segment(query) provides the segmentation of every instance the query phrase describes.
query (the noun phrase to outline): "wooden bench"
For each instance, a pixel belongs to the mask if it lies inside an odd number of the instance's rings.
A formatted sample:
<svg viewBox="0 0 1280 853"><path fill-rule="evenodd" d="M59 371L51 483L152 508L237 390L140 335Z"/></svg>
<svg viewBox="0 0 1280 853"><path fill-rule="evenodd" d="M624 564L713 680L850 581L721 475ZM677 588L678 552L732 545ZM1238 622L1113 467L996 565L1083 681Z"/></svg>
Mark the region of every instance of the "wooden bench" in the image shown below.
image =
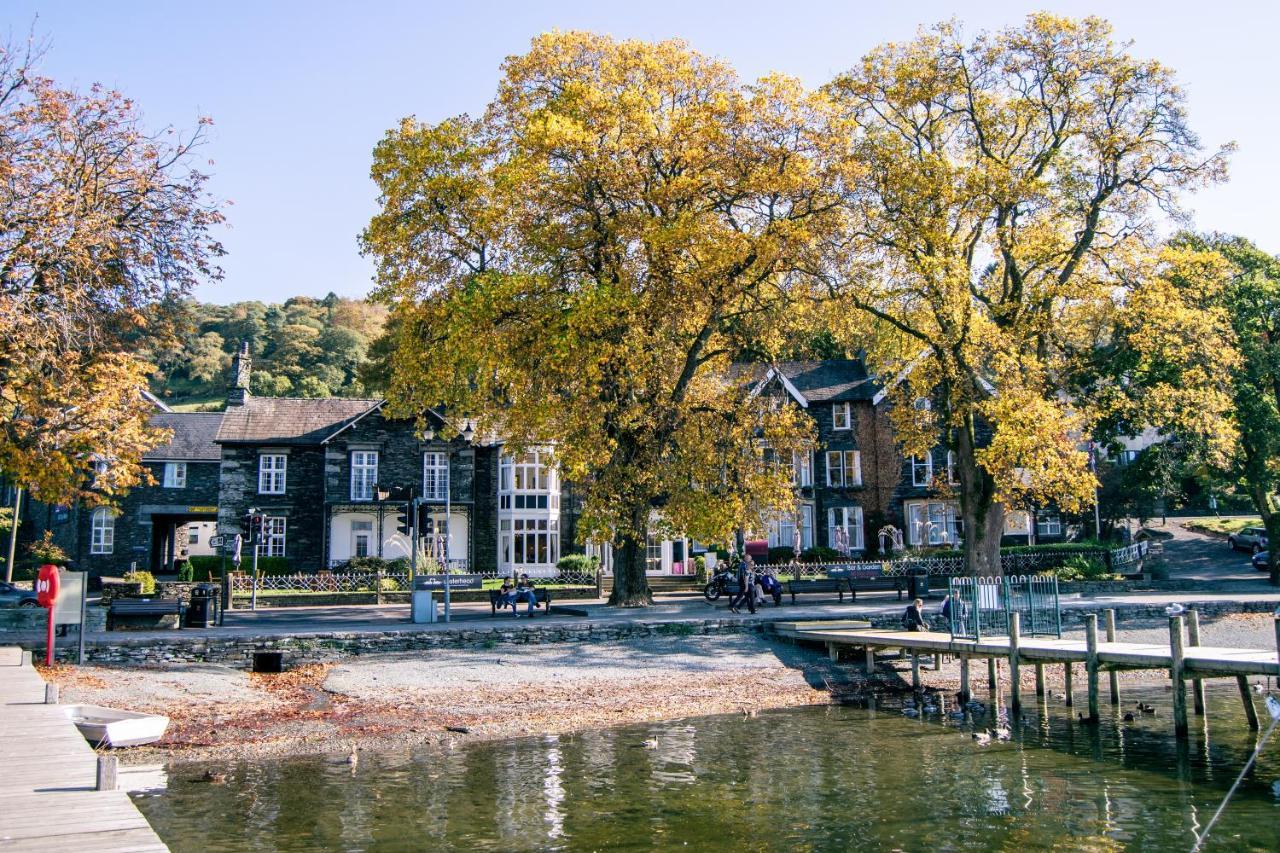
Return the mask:
<svg viewBox="0 0 1280 853"><path fill-rule="evenodd" d="M784 588L786 593L791 595L791 604L795 604L797 593L825 593L836 592L842 604L845 591L851 591L847 578L823 578L821 579L804 579L787 581Z"/></svg>
<svg viewBox="0 0 1280 853"><path fill-rule="evenodd" d="M160 618L171 615L177 616L177 628L182 629L183 617L187 604L179 599L141 598L137 599L125 598L112 601L108 613L112 627L116 627L120 617L155 617Z"/></svg>
<svg viewBox="0 0 1280 853"><path fill-rule="evenodd" d="M899 576L895 577L881 576L855 577L847 578L853 601L856 601L857 592L861 591L868 592L893 590L897 592L897 597L900 601L907 588L907 578Z"/></svg>
<svg viewBox="0 0 1280 853"><path fill-rule="evenodd" d="M544 607L547 615L551 613L552 597L550 590L545 587L533 586L533 590L535 597L535 607ZM492 589L488 592L491 606L491 615L497 616L501 594L500 590ZM527 609L528 605L527 599L522 599L516 602L518 608L522 607Z"/></svg>

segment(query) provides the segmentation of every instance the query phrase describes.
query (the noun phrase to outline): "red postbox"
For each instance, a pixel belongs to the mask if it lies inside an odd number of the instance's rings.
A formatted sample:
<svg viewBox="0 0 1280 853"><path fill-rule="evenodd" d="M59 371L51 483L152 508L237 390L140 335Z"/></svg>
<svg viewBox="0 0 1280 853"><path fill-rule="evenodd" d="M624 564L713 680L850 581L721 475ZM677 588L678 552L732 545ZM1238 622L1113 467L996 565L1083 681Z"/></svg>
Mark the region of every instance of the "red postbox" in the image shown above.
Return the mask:
<svg viewBox="0 0 1280 853"><path fill-rule="evenodd" d="M47 609L47 642L46 665L50 667L53 663L54 647L54 612L59 589L59 579L58 568L51 564L45 564L40 567L35 583L38 604Z"/></svg>

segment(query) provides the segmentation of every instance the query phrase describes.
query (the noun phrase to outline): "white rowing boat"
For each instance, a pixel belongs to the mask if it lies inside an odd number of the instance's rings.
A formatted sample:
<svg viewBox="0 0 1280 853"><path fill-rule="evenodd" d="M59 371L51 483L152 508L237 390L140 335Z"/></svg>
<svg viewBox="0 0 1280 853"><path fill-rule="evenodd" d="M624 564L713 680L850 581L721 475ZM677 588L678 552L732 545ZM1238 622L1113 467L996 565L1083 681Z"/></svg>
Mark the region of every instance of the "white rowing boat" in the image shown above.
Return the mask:
<svg viewBox="0 0 1280 853"><path fill-rule="evenodd" d="M68 705L63 707L68 717L87 740L96 746L104 745L116 748L142 745L158 741L165 733L169 721L167 716L127 711L91 705Z"/></svg>

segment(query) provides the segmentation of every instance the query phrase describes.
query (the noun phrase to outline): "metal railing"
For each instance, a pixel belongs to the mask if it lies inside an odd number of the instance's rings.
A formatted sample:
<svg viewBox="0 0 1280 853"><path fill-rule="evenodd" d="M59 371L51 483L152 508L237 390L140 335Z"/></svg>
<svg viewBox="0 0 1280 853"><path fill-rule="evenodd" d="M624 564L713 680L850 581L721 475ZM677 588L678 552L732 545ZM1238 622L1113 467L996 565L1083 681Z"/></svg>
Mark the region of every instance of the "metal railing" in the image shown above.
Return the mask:
<svg viewBox="0 0 1280 853"><path fill-rule="evenodd" d="M282 575L263 575L259 577L257 588L259 592L302 593L383 593L408 592L412 586L408 572L327 572L297 573ZM551 585L569 587L597 587L597 576L595 572L560 572L553 576L530 578L535 586ZM252 573L231 573L230 580L232 594L249 595L254 587ZM498 581L506 577L496 571L476 573L486 580ZM423 571L419 574L438 573L433 566L430 571ZM464 574L456 566L450 574Z"/></svg>
<svg viewBox="0 0 1280 853"><path fill-rule="evenodd" d="M1050 575L1031 575L1011 577L952 577L948 584L948 600L946 605L950 631L953 638L981 640L983 636L1008 636L1012 613L1019 613L1021 633L1030 636L1061 636L1061 615L1057 577Z"/></svg>
<svg viewBox="0 0 1280 853"><path fill-rule="evenodd" d="M1133 572L1125 570L1131 570L1135 565L1140 566L1143 560L1147 556L1150 546L1148 541L1142 541L1132 545L1110 551L1107 555L1107 562L1110 570L1115 573L1124 574Z"/></svg>

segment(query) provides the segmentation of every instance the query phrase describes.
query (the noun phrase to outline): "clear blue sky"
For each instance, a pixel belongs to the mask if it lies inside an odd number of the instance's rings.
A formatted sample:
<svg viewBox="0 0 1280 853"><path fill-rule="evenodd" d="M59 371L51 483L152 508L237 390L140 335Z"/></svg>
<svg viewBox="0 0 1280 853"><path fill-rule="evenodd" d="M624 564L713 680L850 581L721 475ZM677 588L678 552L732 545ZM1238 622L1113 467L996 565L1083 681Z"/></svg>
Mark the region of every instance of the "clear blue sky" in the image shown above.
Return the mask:
<svg viewBox="0 0 1280 853"><path fill-rule="evenodd" d="M4 1L0 25L21 38L37 15L36 29L53 42L42 68L47 75L81 87L100 81L136 98L151 124L189 126L203 113L216 121L205 154L214 161L212 192L229 201L224 282L203 287L197 296L220 304L245 299L281 300L291 295L364 295L370 287L371 264L358 255L356 238L375 208L376 191L367 176L372 146L403 115L434 121L464 111L478 114L492 96L503 57L525 50L532 35L550 29L586 29L649 40L679 35L698 49L730 61L745 79L776 69L817 86L851 65L869 48L884 41L910 39L917 26L956 16L972 31L1015 23L1033 9L1107 16L1138 55L1153 57L1177 69L1189 96L1192 124L1209 146L1234 139L1241 148L1232 160L1232 181L1192 198L1196 227L1244 234L1272 253L1280 252L1280 222L1273 207L1280 194L1280 174L1274 164L1280 121L1274 106L1280 3L1265 0L1078 2L864 2L642 0L628 3L590 2L296 2L220 0L206 3Z"/></svg>

